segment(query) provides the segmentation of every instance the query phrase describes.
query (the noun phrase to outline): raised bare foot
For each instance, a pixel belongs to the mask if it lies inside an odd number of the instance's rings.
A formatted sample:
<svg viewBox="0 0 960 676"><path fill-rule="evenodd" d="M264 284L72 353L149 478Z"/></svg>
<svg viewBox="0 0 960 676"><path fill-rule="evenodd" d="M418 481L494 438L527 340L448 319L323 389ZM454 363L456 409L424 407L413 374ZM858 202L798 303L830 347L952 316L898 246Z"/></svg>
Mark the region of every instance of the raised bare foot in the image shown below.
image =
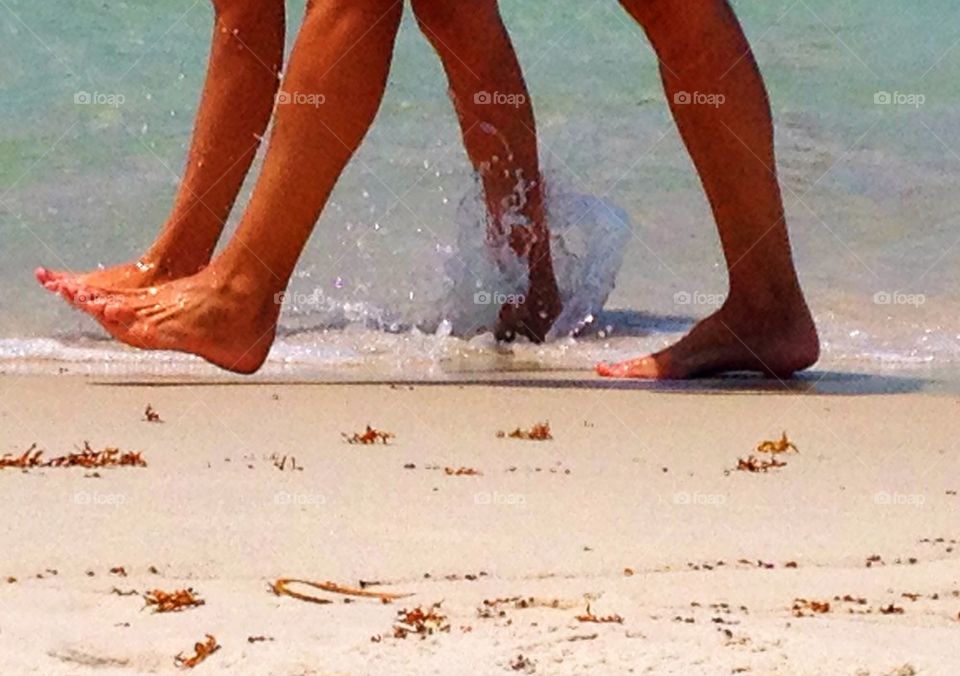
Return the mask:
<svg viewBox="0 0 960 676"><path fill-rule="evenodd" d="M112 290L106 292L79 285L69 279L59 281L58 291L75 306L93 316L114 338L140 349L181 351L199 356L222 368L241 373L253 373L263 364L274 339L280 306L270 294L266 297L245 279L219 274L209 267L198 274L165 284L144 289Z"/></svg>
<svg viewBox="0 0 960 676"><path fill-rule="evenodd" d="M126 263L84 273L78 273L52 270L42 267L36 268L35 275L39 283L52 292L58 293L60 284L68 282L74 285L92 290L124 289L138 289L164 284L195 273L201 269L202 265L172 267L161 263L151 262L150 258L145 257L133 263Z"/></svg>
<svg viewBox="0 0 960 676"><path fill-rule="evenodd" d="M655 379L683 379L709 376L726 372L745 371L759 372L779 378L785 378L812 365L819 358L819 342L815 325L805 304L801 300L786 311L781 306L777 312L736 311L725 306L700 322L679 342L655 354L614 364L600 363L596 369L600 375L609 377Z"/></svg>

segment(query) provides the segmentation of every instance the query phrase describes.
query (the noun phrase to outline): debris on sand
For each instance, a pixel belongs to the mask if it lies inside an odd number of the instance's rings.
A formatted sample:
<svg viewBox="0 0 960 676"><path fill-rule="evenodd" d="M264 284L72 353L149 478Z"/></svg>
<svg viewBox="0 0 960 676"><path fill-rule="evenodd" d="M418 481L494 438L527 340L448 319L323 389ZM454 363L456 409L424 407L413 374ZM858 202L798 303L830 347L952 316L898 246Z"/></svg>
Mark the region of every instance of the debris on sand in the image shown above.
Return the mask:
<svg viewBox="0 0 960 676"><path fill-rule="evenodd" d="M26 469L34 467L40 467L44 465L40 460L41 455L43 454L43 450L36 450L38 444L34 443L22 454L18 456L14 456L10 453L4 454L0 459L0 469L5 468L15 468Z"/></svg>
<svg viewBox="0 0 960 676"><path fill-rule="evenodd" d="M483 474L478 470L473 468L461 467L457 468L445 467L444 470L445 475L450 476L480 476Z"/></svg>
<svg viewBox="0 0 960 676"><path fill-rule="evenodd" d="M108 447L96 452L85 440L82 450L55 457L45 461L41 457L45 451L37 450L37 445L33 444L29 449L19 456L14 456L8 453L0 457L0 469L9 467L22 469L56 467L69 467L98 468L128 466L143 467L147 465L140 452L124 452L114 447Z"/></svg>
<svg viewBox="0 0 960 676"><path fill-rule="evenodd" d="M204 642L197 642L194 647L195 655L186 657L181 653L174 657L174 664L180 668L193 668L205 660L210 655L221 648L214 636L207 634Z"/></svg>
<svg viewBox="0 0 960 676"><path fill-rule="evenodd" d="M84 442L84 448L77 452L51 459L46 465L53 467L72 466L78 466L86 468L95 468L121 466L131 466L144 467L148 464L142 459L140 452L123 452L116 448L108 447L96 452L90 446L88 442Z"/></svg>
<svg viewBox="0 0 960 676"><path fill-rule="evenodd" d="M498 431L496 436L499 438L508 438L524 440L541 441L551 440L553 439L548 422L536 423L530 430L524 430L518 427L511 432Z"/></svg>
<svg viewBox="0 0 960 676"><path fill-rule="evenodd" d="M761 459L751 455L746 458L742 458L738 459L737 471L742 471L754 473L765 473L772 469L784 467L788 464L775 458L768 460Z"/></svg>
<svg viewBox="0 0 960 676"><path fill-rule="evenodd" d="M380 443L387 445L390 439L395 439L395 434L375 429L368 424L365 431L361 433L356 433L349 435L345 433L341 433L345 441L350 444L370 445Z"/></svg>
<svg viewBox="0 0 960 676"><path fill-rule="evenodd" d="M830 602L826 601L819 601L799 598L794 600L792 607L792 612L795 617L806 617L818 614L825 614L830 612L831 608Z"/></svg>
<svg viewBox="0 0 960 676"><path fill-rule="evenodd" d="M791 451L799 454L798 448L789 440L784 430L780 439L771 441L771 440L759 442L756 448L756 452L761 453L777 454L784 453Z"/></svg>
<svg viewBox="0 0 960 676"><path fill-rule="evenodd" d="M590 604L588 603L584 614L576 616L576 618L579 622L590 623L614 623L621 624L624 622L624 618L616 614L604 616L597 616L592 612Z"/></svg>
<svg viewBox="0 0 960 676"><path fill-rule="evenodd" d="M151 404L147 404L146 408L144 412L144 421L152 423L160 423L164 422L161 418L158 412L153 408Z"/></svg>
<svg viewBox="0 0 960 676"><path fill-rule="evenodd" d="M157 589L145 593L143 597L146 603L145 607L152 607L155 613L177 612L204 605L205 601L197 597L192 587L169 592Z"/></svg>
<svg viewBox="0 0 960 676"><path fill-rule="evenodd" d="M289 596L303 601L320 604L334 603L329 599L295 591L288 587L292 584L305 585L325 592L363 598L374 598L379 600L383 603L387 603L410 596L412 594L393 593L349 587L328 581L319 582L292 578L280 578L268 586L271 592L279 596Z"/></svg>
<svg viewBox="0 0 960 676"><path fill-rule="evenodd" d="M282 458L274 454L270 456L274 466L281 471L284 471L287 467L288 456L284 455ZM288 457L290 461L289 468L292 471L303 471L303 466L297 464L296 458L293 456Z"/></svg>
<svg viewBox="0 0 960 676"><path fill-rule="evenodd" d="M477 608L477 616L484 619L506 617L505 606L515 609L541 608L552 609L572 609L579 603L557 598L538 598L531 596L515 596L511 597L488 599L484 599L481 606Z"/></svg>
<svg viewBox="0 0 960 676"><path fill-rule="evenodd" d="M763 459L751 454L744 458L739 458L735 470L753 473L766 473L773 469L785 467L787 463L774 457L767 459ZM775 456L790 452L799 453L798 447L789 439L784 431L779 439L773 440L761 441L755 449L757 453L768 454ZM729 475L729 470L724 473Z"/></svg>
<svg viewBox="0 0 960 676"><path fill-rule="evenodd" d="M395 638L404 639L411 634L418 635L422 638L437 633L447 633L451 630L446 616L439 611L443 601L434 604L425 610L420 605L411 610L404 609L397 612L397 620L393 627L393 634Z"/></svg>
<svg viewBox="0 0 960 676"><path fill-rule="evenodd" d="M528 673L534 673L535 669L535 663L521 654L514 659L510 661L509 666L513 671L522 671Z"/></svg>

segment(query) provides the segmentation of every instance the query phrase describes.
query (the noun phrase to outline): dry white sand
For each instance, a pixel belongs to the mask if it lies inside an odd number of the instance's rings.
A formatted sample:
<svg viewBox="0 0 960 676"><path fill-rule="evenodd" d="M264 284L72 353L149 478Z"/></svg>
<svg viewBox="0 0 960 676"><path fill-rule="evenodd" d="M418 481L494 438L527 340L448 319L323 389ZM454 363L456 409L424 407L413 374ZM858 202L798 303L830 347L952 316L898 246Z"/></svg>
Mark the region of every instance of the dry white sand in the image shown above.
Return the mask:
<svg viewBox="0 0 960 676"><path fill-rule="evenodd" d="M173 657L210 633L223 645L195 673L272 674L734 673L777 674L960 674L960 405L955 397L921 394L861 396L576 388L555 384L507 385L103 384L92 377L0 377L0 452L24 450L34 441L54 456L82 442L142 451L148 467L98 470L99 478L80 468L0 469L0 674L173 673ZM388 606L372 600L317 605L271 594L267 585L281 575L356 585L361 578L413 596ZM441 601L451 629L423 639L391 637L397 610ZM729 471L759 443L785 430L801 451L766 475ZM112 591L187 588L196 589L206 605L179 613L153 614L139 595L121 596ZM549 419L555 440L541 443L497 438L496 432ZM397 434L390 446L348 446L339 433L361 431L367 423ZM499 612L478 613L485 599L519 596L538 600L528 609L504 603ZM829 612L796 618L791 609L796 598L831 602ZM588 599L597 615L619 614L624 623L579 623ZM300 470L278 469L270 457L295 457ZM475 467L481 476L446 476L447 467ZM162 424L142 421L147 402L161 414ZM865 603L835 601L847 594ZM108 571L123 565L126 578Z"/></svg>

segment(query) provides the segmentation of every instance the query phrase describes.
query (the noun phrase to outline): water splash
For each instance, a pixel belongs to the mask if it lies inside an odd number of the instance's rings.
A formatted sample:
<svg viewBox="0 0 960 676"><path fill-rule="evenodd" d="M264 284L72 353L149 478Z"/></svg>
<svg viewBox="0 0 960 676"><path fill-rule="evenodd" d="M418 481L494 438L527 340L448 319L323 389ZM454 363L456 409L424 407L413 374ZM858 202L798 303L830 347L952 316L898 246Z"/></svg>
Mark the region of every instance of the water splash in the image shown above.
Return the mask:
<svg viewBox="0 0 960 676"><path fill-rule="evenodd" d="M575 192L557 180L547 176L545 195L553 261L564 309L548 335L548 340L575 334L599 312L613 290L631 228L629 217L622 209L604 199ZM448 285L440 314L451 324L456 335L471 335L493 330L499 309L504 301L527 293L527 266L510 248L505 240L488 237L488 215L478 185L462 199L457 216L458 231L455 249L444 265Z"/></svg>

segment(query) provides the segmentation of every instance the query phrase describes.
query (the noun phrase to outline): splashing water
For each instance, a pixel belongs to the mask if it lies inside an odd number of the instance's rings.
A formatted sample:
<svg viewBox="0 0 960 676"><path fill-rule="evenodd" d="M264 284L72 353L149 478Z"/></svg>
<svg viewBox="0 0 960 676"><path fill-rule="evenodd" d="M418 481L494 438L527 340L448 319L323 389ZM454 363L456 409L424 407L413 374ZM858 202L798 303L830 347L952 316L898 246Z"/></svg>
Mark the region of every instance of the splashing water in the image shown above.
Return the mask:
<svg viewBox="0 0 960 676"><path fill-rule="evenodd" d="M547 217L551 235L551 249L563 310L548 335L548 340L574 334L593 319L600 310L613 290L631 228L629 217L625 211L603 199L575 192L555 179L548 177L546 195ZM442 319L449 322L455 334L464 336L493 330L500 307L505 303L523 296L527 289L528 279L525 261L516 256L505 241L488 237L486 208L478 185L462 199L457 216L458 231L455 248L444 266L449 287L441 309Z"/></svg>

